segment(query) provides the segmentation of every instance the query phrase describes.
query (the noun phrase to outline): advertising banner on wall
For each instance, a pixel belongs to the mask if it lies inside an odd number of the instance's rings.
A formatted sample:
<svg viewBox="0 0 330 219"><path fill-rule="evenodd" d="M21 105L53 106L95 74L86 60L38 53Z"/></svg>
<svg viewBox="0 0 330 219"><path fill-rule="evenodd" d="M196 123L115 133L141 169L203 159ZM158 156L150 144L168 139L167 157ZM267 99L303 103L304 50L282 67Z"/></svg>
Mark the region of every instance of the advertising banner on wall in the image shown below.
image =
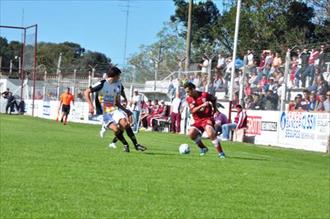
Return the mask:
<svg viewBox="0 0 330 219"><path fill-rule="evenodd" d="M328 148L329 141L330 125L330 115L327 113L296 112L295 112L281 112L279 116L278 138L278 142L281 146L286 147L308 150L315 151L326 152Z"/></svg>
<svg viewBox="0 0 330 219"><path fill-rule="evenodd" d="M246 138L248 141L257 144L270 145L274 145L276 144L278 135L277 134L277 124L278 112L276 111L268 111L252 110L248 110L247 113L247 128L245 132Z"/></svg>

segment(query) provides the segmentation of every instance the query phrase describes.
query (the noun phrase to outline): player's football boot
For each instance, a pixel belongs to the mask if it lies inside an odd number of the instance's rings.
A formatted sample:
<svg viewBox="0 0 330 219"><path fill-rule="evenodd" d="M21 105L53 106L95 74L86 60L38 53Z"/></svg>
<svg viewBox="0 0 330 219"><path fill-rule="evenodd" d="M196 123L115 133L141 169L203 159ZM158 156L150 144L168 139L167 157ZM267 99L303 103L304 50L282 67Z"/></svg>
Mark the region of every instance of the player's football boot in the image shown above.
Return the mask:
<svg viewBox="0 0 330 219"><path fill-rule="evenodd" d="M129 152L130 152L129 146L128 145L124 145L123 151L128 153Z"/></svg>
<svg viewBox="0 0 330 219"><path fill-rule="evenodd" d="M218 153L220 154L218 155L220 159L224 159L225 157L225 156L224 152L220 152L222 153Z"/></svg>
<svg viewBox="0 0 330 219"><path fill-rule="evenodd" d="M106 129L103 124L102 127L100 131L100 137L103 138L105 134L106 130Z"/></svg>
<svg viewBox="0 0 330 219"><path fill-rule="evenodd" d="M135 147L136 150L141 151L145 151L147 148L146 147L139 144L138 143Z"/></svg>
<svg viewBox="0 0 330 219"><path fill-rule="evenodd" d="M206 147L202 148L200 150L200 156L204 156L208 151L208 148Z"/></svg>
<svg viewBox="0 0 330 219"><path fill-rule="evenodd" d="M114 143L110 143L109 146L111 148L117 148L116 144Z"/></svg>

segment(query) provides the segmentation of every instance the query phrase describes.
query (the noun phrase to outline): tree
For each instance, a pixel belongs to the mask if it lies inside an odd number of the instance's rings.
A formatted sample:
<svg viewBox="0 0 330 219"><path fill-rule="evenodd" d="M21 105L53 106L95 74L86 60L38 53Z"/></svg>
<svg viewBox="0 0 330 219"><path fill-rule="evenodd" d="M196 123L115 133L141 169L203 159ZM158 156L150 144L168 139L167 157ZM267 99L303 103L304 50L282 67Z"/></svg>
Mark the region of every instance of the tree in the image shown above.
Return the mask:
<svg viewBox="0 0 330 219"><path fill-rule="evenodd" d="M205 1L207 2L199 2L193 4L192 15L192 55L191 59L196 62L205 52L212 53L212 51L207 51L211 48L216 48L219 46L218 42L218 37L213 34L212 30L218 21L220 14L214 2L210 0ZM182 0L173 0L176 7L175 14L170 17L172 22L180 22L185 27L180 30L179 36L186 38L186 32L188 16L188 13L187 13L189 5L186 1Z"/></svg>
<svg viewBox="0 0 330 219"><path fill-rule="evenodd" d="M324 41L329 34L329 15L320 23L316 23L315 19L320 16L315 14L316 9L325 11L326 5L329 9L329 4L325 4L326 0L313 0L308 5L302 1L289 0L285 1L271 0L244 0L241 7L240 29L239 33L238 50L241 54L248 49L253 49L258 51L266 49L285 51L287 47L309 43ZM236 14L236 1L232 0L229 5L231 6L228 10L220 14L215 5L210 1L194 3L192 16L193 24L192 30L193 34L193 54L195 54L195 58L205 52L209 53L211 46L215 51L222 52L232 53ZM187 11L188 3L183 0L173 0L176 6L175 13L170 20L179 22L185 27L180 30L180 36L185 37L185 29L187 25Z"/></svg>
<svg viewBox="0 0 330 219"><path fill-rule="evenodd" d="M125 77L127 81L131 81L140 82L144 82L147 80L154 80L155 66L153 59L157 59L159 52L161 52L161 57L162 61L159 65L158 79L161 79L167 76L172 72L178 70L178 57L182 57L184 53L184 39L178 35L178 22L169 22L165 23L162 29L157 35L158 40L154 43L148 46L142 45L139 52L132 55L129 59L127 68L123 71L127 74L123 76ZM137 77L133 78L134 74Z"/></svg>

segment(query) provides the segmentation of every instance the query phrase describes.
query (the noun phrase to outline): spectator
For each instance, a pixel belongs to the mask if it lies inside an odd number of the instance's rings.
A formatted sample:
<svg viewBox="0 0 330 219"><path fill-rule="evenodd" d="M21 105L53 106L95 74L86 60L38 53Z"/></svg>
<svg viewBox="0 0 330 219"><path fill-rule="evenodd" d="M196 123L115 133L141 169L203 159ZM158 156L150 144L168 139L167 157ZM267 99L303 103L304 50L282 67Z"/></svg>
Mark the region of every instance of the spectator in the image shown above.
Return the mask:
<svg viewBox="0 0 330 219"><path fill-rule="evenodd" d="M243 109L241 105L236 105L237 114L234 120L234 123L230 123L222 125L223 136L222 140L224 141L229 140L230 131L234 129L239 129L248 127L247 126L247 117L246 113Z"/></svg>
<svg viewBox="0 0 330 219"><path fill-rule="evenodd" d="M244 95L246 96L250 96L252 94L252 90L249 82L246 82L246 84L244 90Z"/></svg>
<svg viewBox="0 0 330 219"><path fill-rule="evenodd" d="M225 81L221 72L216 72L218 73L214 76L213 87L215 91L225 91L226 87L225 85Z"/></svg>
<svg viewBox="0 0 330 219"><path fill-rule="evenodd" d="M198 65L201 67L201 73L207 73L208 71L209 64L209 60L207 56L204 54L202 57L203 62L201 62L203 63ZM196 83L195 85L197 86Z"/></svg>
<svg viewBox="0 0 330 219"><path fill-rule="evenodd" d="M254 100L252 95L248 95L245 100L245 108L248 109L254 109L255 107L255 105Z"/></svg>
<svg viewBox="0 0 330 219"><path fill-rule="evenodd" d="M266 94L263 99L264 105L264 109L267 110L276 110L277 108L278 102L278 98L277 94L274 94L272 90L268 90Z"/></svg>
<svg viewBox="0 0 330 219"><path fill-rule="evenodd" d="M274 72L279 71L279 68L282 64L282 60L279 53L277 51L275 54L275 57L273 58L272 65L270 72L271 75Z"/></svg>
<svg viewBox="0 0 330 219"><path fill-rule="evenodd" d="M223 70L225 69L226 65L226 60L224 56L222 55L224 54L219 54L218 56L217 69L222 71Z"/></svg>
<svg viewBox="0 0 330 219"><path fill-rule="evenodd" d="M304 111L306 110L308 105L304 105L302 102L302 96L303 95L299 94L295 97L295 102L294 109L300 111Z"/></svg>
<svg viewBox="0 0 330 219"><path fill-rule="evenodd" d="M326 101L326 96L324 95L320 95L316 100L316 105L314 111L320 112L324 112L325 111L324 104L325 99Z"/></svg>
<svg viewBox="0 0 330 219"><path fill-rule="evenodd" d="M307 105L306 110L309 111L314 111L316 110L317 100L316 95L315 93L311 94L310 99L310 100Z"/></svg>
<svg viewBox="0 0 330 219"><path fill-rule="evenodd" d="M309 77L309 81L307 85L310 86L311 86L314 79L315 73L315 62L317 58L318 60L319 53L316 49L312 49L311 53L308 60L308 66L304 72L303 73L304 77L307 81L308 78L306 77Z"/></svg>
<svg viewBox="0 0 330 219"><path fill-rule="evenodd" d="M327 82L324 80L323 75L320 75L316 77L316 89L317 95L326 95L327 91L329 90L329 86Z"/></svg>
<svg viewBox="0 0 330 219"><path fill-rule="evenodd" d="M271 51L270 50L266 50L265 65L264 63L263 72L268 78L270 75L270 70L272 65L273 59L273 55Z"/></svg>
<svg viewBox="0 0 330 219"><path fill-rule="evenodd" d="M266 75L263 75L261 80L259 81L258 86L258 90L261 92L266 92L264 91L268 90L268 85L269 87L268 82L268 80Z"/></svg>
<svg viewBox="0 0 330 219"><path fill-rule="evenodd" d="M141 112L141 121L142 125L146 130L148 127L148 122L147 118L152 114L152 109L153 107L151 99L150 98L147 102L142 105L143 106Z"/></svg>
<svg viewBox="0 0 330 219"><path fill-rule="evenodd" d="M330 113L330 91L327 91L326 96L321 96L322 99L321 100L323 101L324 111Z"/></svg>
<svg viewBox="0 0 330 219"><path fill-rule="evenodd" d="M320 71L321 72L327 71L326 70L325 60L326 56L325 50L325 46L323 43L320 47L319 59L318 64L318 68Z"/></svg>
<svg viewBox="0 0 330 219"><path fill-rule="evenodd" d="M299 81L297 86L297 84L296 77L298 69L298 62L297 57L293 56L295 57L292 57L291 65L290 76L290 87L298 87L299 85Z"/></svg>
<svg viewBox="0 0 330 219"><path fill-rule="evenodd" d="M172 100L171 109L171 131L174 133L180 133L181 117L182 109L181 104L182 106L182 100L181 100L179 92L176 92L176 97Z"/></svg>
<svg viewBox="0 0 330 219"><path fill-rule="evenodd" d="M310 99L311 93L308 89L307 89L303 90L303 91L302 106L303 104L304 108L308 108L307 107L309 103L311 98Z"/></svg>
<svg viewBox="0 0 330 219"><path fill-rule="evenodd" d="M168 120L169 113L169 109L167 105L166 106L164 100L161 100L160 102L160 106L158 110L157 114L156 114L152 117L151 122L152 130L157 131L159 131L160 125L161 127L161 122L167 122Z"/></svg>
<svg viewBox="0 0 330 219"><path fill-rule="evenodd" d="M256 92L258 88L257 89L258 82L257 78L257 74L253 72L248 82L249 82L252 92Z"/></svg>
<svg viewBox="0 0 330 219"><path fill-rule="evenodd" d="M140 118L140 116L142 105L141 106L143 98L141 94L140 95L137 89L134 90L134 95L132 99L132 104L133 122L133 126L132 128L134 133L137 133L139 128Z"/></svg>
<svg viewBox="0 0 330 219"><path fill-rule="evenodd" d="M301 60L301 64L298 75L299 75L300 78L302 83L302 87L305 87L306 83L306 77L304 73L306 70L308 66L308 62L310 54L309 55L308 51L306 47L302 50L304 51L299 55L299 57Z"/></svg>
<svg viewBox="0 0 330 219"><path fill-rule="evenodd" d="M272 90L274 92L272 93L277 93L277 87L278 89L277 84L275 84L274 79L273 77L272 77L269 78L268 90Z"/></svg>
<svg viewBox="0 0 330 219"><path fill-rule="evenodd" d="M222 125L227 124L228 124L228 120L227 116L219 111L214 114L214 119L215 123L214 127L217 135L220 135L222 132Z"/></svg>

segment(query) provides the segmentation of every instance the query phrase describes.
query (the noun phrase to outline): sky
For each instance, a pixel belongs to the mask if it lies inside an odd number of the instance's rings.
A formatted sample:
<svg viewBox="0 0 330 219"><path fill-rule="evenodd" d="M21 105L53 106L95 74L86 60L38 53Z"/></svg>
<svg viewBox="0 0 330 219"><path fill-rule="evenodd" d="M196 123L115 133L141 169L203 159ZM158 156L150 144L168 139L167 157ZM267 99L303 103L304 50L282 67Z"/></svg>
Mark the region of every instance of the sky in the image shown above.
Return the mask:
<svg viewBox="0 0 330 219"><path fill-rule="evenodd" d="M58 43L67 41L77 43L87 50L102 52L112 59L113 63L121 65L124 63L125 52L125 43L126 41L126 59L130 55L139 51L139 48L142 44L149 45L157 40L156 35L162 28L164 23L170 20L170 16L174 14L175 10L174 4L172 0L129 0L129 9L127 35L127 40L125 40L127 9L127 0L45 0L0 0L0 25L13 26L27 26L38 24L38 41ZM17 31L0 28L0 35L10 40L20 40L21 36L19 31Z"/></svg>

